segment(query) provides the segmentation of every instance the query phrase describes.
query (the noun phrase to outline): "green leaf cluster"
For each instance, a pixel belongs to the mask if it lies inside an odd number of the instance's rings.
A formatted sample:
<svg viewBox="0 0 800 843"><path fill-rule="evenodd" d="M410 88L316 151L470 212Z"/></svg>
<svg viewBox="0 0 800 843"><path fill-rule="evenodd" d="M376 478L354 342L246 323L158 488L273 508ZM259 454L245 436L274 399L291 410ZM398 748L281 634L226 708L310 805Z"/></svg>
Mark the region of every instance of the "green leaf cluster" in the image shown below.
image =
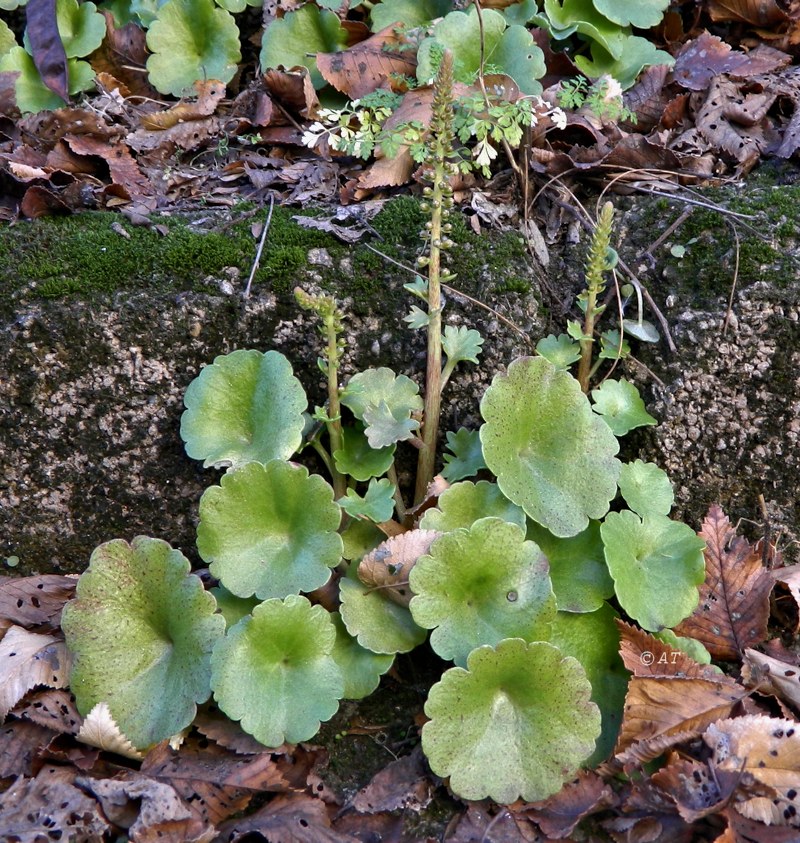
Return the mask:
<svg viewBox="0 0 800 843"><path fill-rule="evenodd" d="M212 695L220 709L266 746L309 740L342 700L371 694L399 653L409 653L427 640L441 658L453 664L430 689L421 740L431 768L467 799L542 800L557 791L583 765L600 762L612 751L619 727L628 678L618 654L617 609L649 631L665 633L694 609L704 574L703 541L688 527L669 518L674 494L662 469L640 460L620 462L618 438L635 427L654 423L633 383L607 379L589 394L568 369L576 360L568 335L540 343L541 355L518 358L493 379L481 402L482 428L449 434L445 471L453 485L433 493L421 515L405 506L393 461L420 426L423 403L414 381L387 368L365 370L338 384L341 321L322 314L327 354L322 368L329 390L328 404L308 415L306 393L287 359L277 351L238 350L216 358L187 388L181 430L189 456L226 471L200 498L197 549L218 584L206 591L180 552L158 539L115 540L99 547L64 614L64 630L74 663L71 681L82 713L105 702L123 733L141 750L188 727L197 705ZM469 329L443 329L441 339L448 362L477 359L481 339ZM313 448L331 477L331 483L297 461L304 448Z"/></svg>

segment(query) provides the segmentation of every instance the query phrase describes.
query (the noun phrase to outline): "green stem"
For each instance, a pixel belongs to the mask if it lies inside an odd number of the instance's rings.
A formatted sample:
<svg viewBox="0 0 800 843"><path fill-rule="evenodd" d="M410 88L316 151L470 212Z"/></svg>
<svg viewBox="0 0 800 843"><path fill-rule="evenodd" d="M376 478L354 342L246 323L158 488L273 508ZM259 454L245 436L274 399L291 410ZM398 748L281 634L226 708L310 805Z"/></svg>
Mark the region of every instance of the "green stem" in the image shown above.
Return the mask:
<svg viewBox="0 0 800 843"><path fill-rule="evenodd" d="M343 437L341 421L341 410L339 397L338 370L339 349L335 318L332 314L325 317L324 323L327 340L326 354L327 358L327 379L329 410L329 419L326 424L329 437L331 453L335 453L343 448ZM347 485L345 476L340 473L336 467L335 461L331 460L330 469L334 491L335 499L342 497L346 494Z"/></svg>
<svg viewBox="0 0 800 843"><path fill-rule="evenodd" d="M406 507L399 487L399 483L396 468L393 461L387 472L387 477L394 486L393 496L395 503L395 509L398 520L402 525L405 520L407 513Z"/></svg>

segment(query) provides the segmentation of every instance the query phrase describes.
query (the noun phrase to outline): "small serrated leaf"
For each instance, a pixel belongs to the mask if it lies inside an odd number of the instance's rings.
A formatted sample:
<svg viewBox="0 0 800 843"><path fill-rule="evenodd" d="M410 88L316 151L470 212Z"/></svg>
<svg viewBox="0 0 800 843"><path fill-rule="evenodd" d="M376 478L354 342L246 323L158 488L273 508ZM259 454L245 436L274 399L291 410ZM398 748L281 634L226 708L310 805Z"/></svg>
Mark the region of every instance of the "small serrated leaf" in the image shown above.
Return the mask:
<svg viewBox="0 0 800 843"><path fill-rule="evenodd" d="M386 521L391 518L394 508L394 484L385 478L378 480L372 478L363 497L352 489L348 489L345 497L339 499L338 503L347 514L354 518L362 518L378 523Z"/></svg>
<svg viewBox="0 0 800 843"><path fill-rule="evenodd" d="M443 458L445 464L440 475L450 483L473 476L486 467L483 455L479 431L461 428L456 432L448 431L446 435L447 447L450 453L445 452Z"/></svg>
<svg viewBox="0 0 800 843"><path fill-rule="evenodd" d="M364 412L363 419L366 424L365 433L370 446L377 449L389 447L397 442L411 439L419 426L419 421L415 419L406 417L396 417L386 402L382 401L377 405L368 407Z"/></svg>
<svg viewBox="0 0 800 843"><path fill-rule="evenodd" d="M561 334L557 337L551 334L541 339L536 346L537 353L548 360L559 369L566 370L581 357L580 348L577 342L566 334Z"/></svg>
<svg viewBox="0 0 800 843"><path fill-rule="evenodd" d="M458 362L470 362L477 363L481 351L481 347L484 341L479 332L473 329L468 329L464 326L456 327L447 324L442 337L442 349L447 356L449 365Z"/></svg>

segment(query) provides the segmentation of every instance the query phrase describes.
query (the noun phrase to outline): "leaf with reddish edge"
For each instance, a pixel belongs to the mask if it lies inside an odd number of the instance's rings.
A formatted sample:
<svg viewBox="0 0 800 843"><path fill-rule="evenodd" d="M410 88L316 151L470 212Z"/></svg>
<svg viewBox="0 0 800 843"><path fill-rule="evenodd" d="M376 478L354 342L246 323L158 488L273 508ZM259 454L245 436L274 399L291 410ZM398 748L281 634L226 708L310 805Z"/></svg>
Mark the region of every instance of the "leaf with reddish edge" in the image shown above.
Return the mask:
<svg viewBox="0 0 800 843"><path fill-rule="evenodd" d="M30 43L33 60L45 86L67 103L69 99L69 84L66 52L58 29L56 11L56 0L29 0L26 7L27 35Z"/></svg>
<svg viewBox="0 0 800 843"><path fill-rule="evenodd" d="M763 566L760 552L742 537L738 537L720 506L712 505L699 535L708 543L704 553L706 564L706 579L700 590L700 601L694 613L675 627L676 634L694 638L702 642L714 658L730 661L738 660L744 650L766 640L769 611L769 597L774 581L773 575Z"/></svg>

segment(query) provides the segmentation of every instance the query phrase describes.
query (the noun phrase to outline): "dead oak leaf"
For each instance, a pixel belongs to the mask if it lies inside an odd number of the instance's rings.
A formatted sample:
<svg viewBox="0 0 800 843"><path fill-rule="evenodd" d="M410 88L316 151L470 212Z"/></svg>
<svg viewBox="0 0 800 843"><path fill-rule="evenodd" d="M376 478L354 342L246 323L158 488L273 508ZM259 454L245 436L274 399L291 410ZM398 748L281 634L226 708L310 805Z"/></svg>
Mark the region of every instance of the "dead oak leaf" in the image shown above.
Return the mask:
<svg viewBox="0 0 800 843"><path fill-rule="evenodd" d="M731 661L737 660L745 649L763 641L767 635L767 622L769 615L769 597L773 584L773 576L762 564L760 552L741 537L737 537L722 509L717 504L710 508L699 535L708 543L704 552L706 564L706 579L700 590L700 599L696 611L674 629L677 634L695 638L703 643L714 658Z"/></svg>

